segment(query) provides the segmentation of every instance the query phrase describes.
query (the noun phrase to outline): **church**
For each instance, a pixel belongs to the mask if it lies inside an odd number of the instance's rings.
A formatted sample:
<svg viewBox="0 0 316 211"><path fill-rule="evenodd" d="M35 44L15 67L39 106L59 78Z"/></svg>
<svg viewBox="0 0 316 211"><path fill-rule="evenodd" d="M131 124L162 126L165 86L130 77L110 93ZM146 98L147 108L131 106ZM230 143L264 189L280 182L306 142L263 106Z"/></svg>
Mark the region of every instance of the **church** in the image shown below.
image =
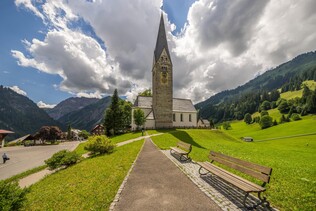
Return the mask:
<svg viewBox="0 0 316 211"><path fill-rule="evenodd" d="M158 33L154 54L152 70L152 96L148 97L144 96L137 96L132 111L132 130L136 129L133 116L134 110L139 108L143 110L146 120L144 127L146 129L178 128L185 127L197 127L197 112L190 99L185 99L173 98L173 66L168 47L163 15L161 12L161 16Z"/></svg>

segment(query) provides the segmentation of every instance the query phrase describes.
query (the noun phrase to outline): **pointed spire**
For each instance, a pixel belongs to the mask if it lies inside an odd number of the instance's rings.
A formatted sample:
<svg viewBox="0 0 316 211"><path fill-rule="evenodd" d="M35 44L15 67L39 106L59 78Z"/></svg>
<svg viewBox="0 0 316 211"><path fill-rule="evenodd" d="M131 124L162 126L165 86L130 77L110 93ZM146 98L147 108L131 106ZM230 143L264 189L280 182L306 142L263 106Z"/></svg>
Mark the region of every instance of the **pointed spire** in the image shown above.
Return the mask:
<svg viewBox="0 0 316 211"><path fill-rule="evenodd" d="M171 60L170 54L169 53L167 41L165 29L164 22L163 14L161 11L161 16L159 28L158 33L156 45L154 53L155 60L156 62L159 58L163 50L164 49L165 49L167 53L170 60Z"/></svg>

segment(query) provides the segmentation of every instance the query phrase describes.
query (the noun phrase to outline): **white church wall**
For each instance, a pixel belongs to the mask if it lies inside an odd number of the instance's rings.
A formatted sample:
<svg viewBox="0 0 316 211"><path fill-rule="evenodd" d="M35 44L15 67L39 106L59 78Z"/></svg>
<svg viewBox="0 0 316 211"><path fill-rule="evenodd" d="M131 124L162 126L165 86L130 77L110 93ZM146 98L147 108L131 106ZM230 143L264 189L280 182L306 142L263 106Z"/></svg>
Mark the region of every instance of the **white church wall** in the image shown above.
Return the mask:
<svg viewBox="0 0 316 211"><path fill-rule="evenodd" d="M173 125L175 127L196 127L197 125L197 113L195 112L173 112L174 116L175 114L175 120L174 118ZM182 118L181 120L181 116L182 114ZM191 118L190 120L190 116L191 114Z"/></svg>

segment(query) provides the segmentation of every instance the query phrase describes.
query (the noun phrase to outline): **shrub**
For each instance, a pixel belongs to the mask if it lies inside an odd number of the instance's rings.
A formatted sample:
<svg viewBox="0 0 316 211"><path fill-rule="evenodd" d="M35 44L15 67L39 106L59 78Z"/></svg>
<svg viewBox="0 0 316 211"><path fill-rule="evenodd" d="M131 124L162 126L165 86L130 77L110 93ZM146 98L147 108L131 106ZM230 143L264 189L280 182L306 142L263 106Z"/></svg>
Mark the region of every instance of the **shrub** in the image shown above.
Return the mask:
<svg viewBox="0 0 316 211"><path fill-rule="evenodd" d="M251 116L248 112L247 114L245 114L244 118L244 122L247 124L249 124L253 121Z"/></svg>
<svg viewBox="0 0 316 211"><path fill-rule="evenodd" d="M260 113L261 117L268 115L269 115L268 111L264 110L263 109Z"/></svg>
<svg viewBox="0 0 316 211"><path fill-rule="evenodd" d="M292 113L291 117L293 121L297 121L302 119L301 118L300 115L296 113Z"/></svg>
<svg viewBox="0 0 316 211"><path fill-rule="evenodd" d="M0 183L0 210L19 210L23 205L24 201L26 201L26 194L28 191L28 189L22 189L19 187L17 182L10 183L3 180L1 180Z"/></svg>
<svg viewBox="0 0 316 211"><path fill-rule="evenodd" d="M260 123L259 123L262 129L264 129L272 126L273 124L272 119L273 118L267 115L266 115L262 117L261 118Z"/></svg>
<svg viewBox="0 0 316 211"><path fill-rule="evenodd" d="M226 130L228 130L232 128L229 122L224 122L223 124L223 128Z"/></svg>
<svg viewBox="0 0 316 211"><path fill-rule="evenodd" d="M61 150L53 155L52 157L47 160L45 160L45 162L50 169L54 169L58 168L62 166L68 167L69 166L78 163L76 162L80 160L80 155L79 155L75 152L71 152L67 150Z"/></svg>
<svg viewBox="0 0 316 211"><path fill-rule="evenodd" d="M89 137L88 141L85 146L84 149L91 152L93 154L99 154L112 153L115 147L115 144L112 144L110 139L109 139L104 135L100 135L102 136L95 136Z"/></svg>
<svg viewBox="0 0 316 211"><path fill-rule="evenodd" d="M287 112L291 109L290 108L287 101L285 100L284 100L278 105L278 109L281 113L285 114L283 113L289 113Z"/></svg>

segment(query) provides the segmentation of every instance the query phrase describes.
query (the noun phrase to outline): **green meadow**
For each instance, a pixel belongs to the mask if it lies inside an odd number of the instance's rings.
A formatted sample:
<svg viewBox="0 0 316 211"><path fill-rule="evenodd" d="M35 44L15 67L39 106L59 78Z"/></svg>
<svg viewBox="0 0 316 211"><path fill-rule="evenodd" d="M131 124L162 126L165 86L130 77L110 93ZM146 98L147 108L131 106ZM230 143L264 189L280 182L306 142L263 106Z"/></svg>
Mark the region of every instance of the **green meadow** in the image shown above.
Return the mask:
<svg viewBox="0 0 316 211"><path fill-rule="evenodd" d="M64 170L61 170L53 174L46 177L42 180L30 187L30 193L27 194L27 202L25 205L24 210L108 210L120 186L141 148L143 141L138 141L118 148L111 154L85 159L79 163Z"/></svg>
<svg viewBox="0 0 316 211"><path fill-rule="evenodd" d="M247 125L243 122L238 122L232 123L232 130L225 131L217 130L180 130L172 131L160 136L152 137L153 141L162 149L167 149L171 146L175 146L177 141L181 140L192 144L193 148L190 155L194 161L207 161L210 149L216 151L229 155L273 168L270 184L267 185L267 190L265 194L273 206L281 210L314 210L316 198L316 135L306 136L265 141L244 142L239 138L245 136L252 136L256 139L260 139L269 138L299 134L303 133L316 132L315 126L316 120L316 116L310 116L300 121L287 123L270 128L262 131L257 125Z"/></svg>

